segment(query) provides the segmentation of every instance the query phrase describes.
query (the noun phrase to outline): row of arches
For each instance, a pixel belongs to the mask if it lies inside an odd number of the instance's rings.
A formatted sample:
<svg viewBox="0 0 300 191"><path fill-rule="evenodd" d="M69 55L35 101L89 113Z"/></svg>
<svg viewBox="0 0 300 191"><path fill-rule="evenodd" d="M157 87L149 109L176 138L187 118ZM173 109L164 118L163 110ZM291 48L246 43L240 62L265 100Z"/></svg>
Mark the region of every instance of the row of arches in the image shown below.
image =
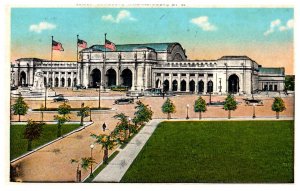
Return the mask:
<svg viewBox="0 0 300 191"><path fill-rule="evenodd" d="M73 81L73 85L72 83L72 79L70 78L65 79L64 77L60 78L60 79L57 77L54 78L54 82L53 86L56 87L69 87L76 86L77 84L77 78L74 78ZM52 84L53 79L51 77L48 79L48 83L49 85ZM44 84L47 84L47 79L48 78L44 77ZM59 83L60 80L60 85Z"/></svg>
<svg viewBox="0 0 300 191"><path fill-rule="evenodd" d="M169 80L165 80L162 85L163 89L163 91L183 91L187 91L187 82L184 80L183 79L180 83L180 90L178 87L178 82L177 80L173 80L171 88L171 90L170 89L170 84ZM195 92L196 89L196 87L199 93L203 93L204 91L204 83L202 80L198 82L197 87L196 86L196 82L193 80L192 79L189 83L189 87L188 91L193 92ZM211 80L207 82L207 92L213 92L213 83ZM159 79L157 80L156 81L156 88L159 88L161 83Z"/></svg>
<svg viewBox="0 0 300 191"><path fill-rule="evenodd" d="M160 79L157 79L156 82L155 87L157 88L162 87L163 91L186 91L195 92L197 88L197 92L202 93L204 92L204 87L205 85L203 81L201 80L196 84L197 83L193 80L189 81L189 89L187 89L187 83L184 79L180 81L180 89L178 89L178 82L177 80L173 80L172 85L170 90L170 81L165 79L162 85ZM228 79L228 92L236 93L239 92L240 87L239 86L239 79L237 75L233 74ZM207 94L208 93L213 92L214 86L214 84L212 80L209 80L206 85Z"/></svg>
<svg viewBox="0 0 300 191"><path fill-rule="evenodd" d="M133 75L130 69L126 69L122 71L120 76L121 78L121 85L126 86L129 88L131 88L133 83ZM101 71L98 69L96 68L92 70L90 76L90 87L96 88L100 82L101 80ZM117 74L115 70L111 68L112 69L107 70L106 74L106 85L109 87L117 85Z"/></svg>

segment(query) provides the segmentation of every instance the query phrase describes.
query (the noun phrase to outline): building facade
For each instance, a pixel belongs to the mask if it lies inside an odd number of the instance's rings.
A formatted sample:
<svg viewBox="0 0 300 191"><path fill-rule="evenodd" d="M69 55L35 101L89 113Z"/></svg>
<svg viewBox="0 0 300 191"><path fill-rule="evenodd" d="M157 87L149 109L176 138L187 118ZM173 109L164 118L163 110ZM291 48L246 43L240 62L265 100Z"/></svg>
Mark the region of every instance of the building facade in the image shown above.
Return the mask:
<svg viewBox="0 0 300 191"><path fill-rule="evenodd" d="M165 91L184 92L190 92L202 94L210 93L219 94L234 93L245 94L249 94L260 91L283 91L284 87L285 73L284 68L265 68L258 64L253 60L246 56L224 56L216 60L188 60L183 48L179 43L157 43L116 45L116 51L112 51L105 49L103 45L94 45L79 52L79 61L52 61L35 58L20 58L11 67L11 85L18 86L32 86L34 79L34 75L37 70L43 71L44 79L44 83L54 87L73 87L80 84L88 88L94 88L100 86L102 88L109 88L112 86L126 86L131 90L137 90L142 91L149 88L160 88Z"/></svg>

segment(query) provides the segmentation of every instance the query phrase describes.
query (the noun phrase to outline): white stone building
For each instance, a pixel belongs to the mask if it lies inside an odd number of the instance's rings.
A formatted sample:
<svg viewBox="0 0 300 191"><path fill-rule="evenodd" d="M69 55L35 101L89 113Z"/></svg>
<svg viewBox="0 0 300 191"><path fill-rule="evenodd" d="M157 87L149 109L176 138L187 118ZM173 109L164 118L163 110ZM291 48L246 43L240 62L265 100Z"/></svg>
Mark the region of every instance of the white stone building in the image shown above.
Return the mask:
<svg viewBox="0 0 300 191"><path fill-rule="evenodd" d="M121 85L126 86L131 90L144 90L150 88L160 88L166 91L185 92L189 92L205 94L211 92L215 94L237 93L242 94L249 94L259 91L283 91L285 75L284 68L265 68L258 64L253 60L246 56L224 56L216 60L188 60L184 50L180 44L176 43L157 43L116 45L117 51L105 50L104 45L94 45L79 52L79 62L69 61L52 61L35 58L20 58L12 65L11 76L11 85L18 86L32 86L35 71L39 69L43 71L45 84L49 84L55 87L72 87L79 84L89 88L97 87L100 82L101 88L108 88Z"/></svg>

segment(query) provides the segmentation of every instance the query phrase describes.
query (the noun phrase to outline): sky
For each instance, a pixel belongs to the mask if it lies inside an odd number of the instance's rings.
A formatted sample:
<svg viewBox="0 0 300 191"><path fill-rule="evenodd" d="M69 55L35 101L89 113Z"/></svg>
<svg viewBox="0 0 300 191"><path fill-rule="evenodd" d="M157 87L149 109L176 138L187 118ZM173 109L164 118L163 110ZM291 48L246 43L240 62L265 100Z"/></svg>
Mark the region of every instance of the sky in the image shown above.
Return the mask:
<svg viewBox="0 0 300 191"><path fill-rule="evenodd" d="M107 39L117 44L155 43L164 42L178 42L183 46L189 59L217 59L226 55L246 55L265 67L285 67L287 74L294 74L294 8L127 8L11 8L11 62L24 57L34 57L46 59L50 59L51 53L51 36L54 36L54 40L62 43L65 51L54 51L53 60L59 60L76 61L76 35L87 42L89 46L104 43L104 33L107 33Z"/></svg>

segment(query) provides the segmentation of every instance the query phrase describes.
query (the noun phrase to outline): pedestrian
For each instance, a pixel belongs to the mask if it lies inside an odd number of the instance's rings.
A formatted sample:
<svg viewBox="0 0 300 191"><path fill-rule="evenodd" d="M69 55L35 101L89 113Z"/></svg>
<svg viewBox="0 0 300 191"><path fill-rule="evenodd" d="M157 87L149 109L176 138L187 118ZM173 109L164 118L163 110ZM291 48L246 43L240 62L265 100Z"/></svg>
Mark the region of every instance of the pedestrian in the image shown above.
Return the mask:
<svg viewBox="0 0 300 191"><path fill-rule="evenodd" d="M106 128L106 126L105 121L102 126L103 130L104 132Z"/></svg>
<svg viewBox="0 0 300 191"><path fill-rule="evenodd" d="M165 92L162 93L163 98L163 100L165 96Z"/></svg>

